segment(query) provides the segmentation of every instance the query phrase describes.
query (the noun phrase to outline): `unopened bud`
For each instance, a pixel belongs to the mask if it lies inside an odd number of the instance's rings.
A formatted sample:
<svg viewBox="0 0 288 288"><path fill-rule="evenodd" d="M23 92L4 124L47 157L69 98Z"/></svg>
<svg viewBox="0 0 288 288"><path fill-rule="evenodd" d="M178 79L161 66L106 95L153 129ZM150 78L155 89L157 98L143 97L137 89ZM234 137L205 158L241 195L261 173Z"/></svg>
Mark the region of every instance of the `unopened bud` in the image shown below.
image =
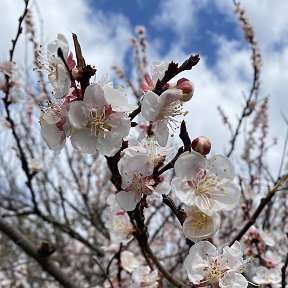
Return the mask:
<svg viewBox="0 0 288 288"><path fill-rule="evenodd" d="M183 95L181 99L183 102L187 102L188 101L192 98L194 91L194 86L192 82L185 78L182 78L177 81L176 88L181 89L183 93Z"/></svg>
<svg viewBox="0 0 288 288"><path fill-rule="evenodd" d="M211 144L210 140L206 137L204 136L200 136L193 140L191 146L193 150L203 155L206 155L210 152L211 148Z"/></svg>
<svg viewBox="0 0 288 288"><path fill-rule="evenodd" d="M83 74L82 70L78 70L80 69L74 67L72 70L72 75L75 80L80 81L83 76Z"/></svg>

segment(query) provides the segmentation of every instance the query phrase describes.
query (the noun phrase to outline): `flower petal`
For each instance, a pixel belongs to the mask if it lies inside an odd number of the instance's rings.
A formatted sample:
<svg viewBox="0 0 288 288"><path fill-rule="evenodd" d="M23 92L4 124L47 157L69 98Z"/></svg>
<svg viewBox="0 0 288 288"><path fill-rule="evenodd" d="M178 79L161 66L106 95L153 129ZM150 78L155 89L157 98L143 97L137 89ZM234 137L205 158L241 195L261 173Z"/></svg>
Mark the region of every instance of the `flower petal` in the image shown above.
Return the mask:
<svg viewBox="0 0 288 288"><path fill-rule="evenodd" d="M47 124L44 122L42 122L41 125L41 134L48 146L51 150L57 151L61 149L62 149L65 144L66 140L65 133L64 131L60 131L56 126L57 125L51 125Z"/></svg>
<svg viewBox="0 0 288 288"><path fill-rule="evenodd" d="M161 94L159 98L159 102L162 108L163 107L167 107L172 103L178 100L182 97L182 90L174 88L169 88L171 89L168 89Z"/></svg>
<svg viewBox="0 0 288 288"><path fill-rule="evenodd" d="M221 278L219 282L219 286L222 288L244 288L248 287L248 282L244 276L238 273L232 271L224 274L223 278Z"/></svg>
<svg viewBox="0 0 288 288"><path fill-rule="evenodd" d="M97 140L95 136L90 131L90 129L86 128L82 128L84 129L75 129L71 137L71 142L74 148L79 151L83 153L93 154L96 152L97 144Z"/></svg>
<svg viewBox="0 0 288 288"><path fill-rule="evenodd" d="M160 108L159 103L159 96L153 92L149 90L144 96L142 103L141 110L142 116L148 121L155 121L159 113Z"/></svg>
<svg viewBox="0 0 288 288"><path fill-rule="evenodd" d="M103 155L111 157L115 155L120 149L122 145L122 139L109 137L105 137L102 139L98 139L97 144L97 149L100 154Z"/></svg>
<svg viewBox="0 0 288 288"><path fill-rule="evenodd" d="M70 108L68 114L69 120L72 126L73 125L75 128L80 129L84 127L85 127L89 119L89 111L87 108L87 107L83 101L76 101L71 103L70 104Z"/></svg>
<svg viewBox="0 0 288 288"><path fill-rule="evenodd" d="M83 100L86 105L91 109L96 109L98 113L102 113L105 105L106 109L107 107L108 109L109 105L105 99L104 96L104 91L100 84L90 84L86 89L84 94L84 98Z"/></svg>
<svg viewBox="0 0 288 288"><path fill-rule="evenodd" d="M108 103L110 104L112 108L118 108L116 107L124 106L128 104L128 99L121 91L110 86L105 85L103 88L104 92L104 96L107 102Z"/></svg>
<svg viewBox="0 0 288 288"><path fill-rule="evenodd" d="M180 156L177 160L174 167L176 176L181 177L179 178L190 180L193 178L195 179L197 174L201 169L205 169L207 164L207 161L205 157L204 157L199 153L193 151L191 152L186 152L180 155Z"/></svg>
<svg viewBox="0 0 288 288"><path fill-rule="evenodd" d="M154 134L155 134L155 139L159 144L160 146L164 147L167 145L169 134L169 130L167 125L167 121L165 120L161 120L156 122Z"/></svg>
<svg viewBox="0 0 288 288"><path fill-rule="evenodd" d="M127 192L122 190L115 195L115 199L118 204L120 207L122 209L126 211L133 211L138 203L139 202L135 201L135 192L133 191Z"/></svg>
<svg viewBox="0 0 288 288"><path fill-rule="evenodd" d="M179 177L174 177L171 183L171 185L176 195L184 204L189 205L194 205L195 199L195 194L194 194L192 189L191 188L188 184L186 180Z"/></svg>
<svg viewBox="0 0 288 288"><path fill-rule="evenodd" d="M185 209L185 212L190 216L185 219L185 220L183 224L183 231L187 238L188 238L192 241L196 242L213 236L219 228L220 226L220 220L221 222L220 215L217 213L212 214L214 215L209 216L205 214L195 207L193 206L194 207L189 207Z"/></svg>
<svg viewBox="0 0 288 288"><path fill-rule="evenodd" d="M235 174L234 173L234 169L232 164L229 158L226 157L221 155L217 155L212 157L207 161L207 167L211 173L215 174L216 176L220 178L233 179Z"/></svg>

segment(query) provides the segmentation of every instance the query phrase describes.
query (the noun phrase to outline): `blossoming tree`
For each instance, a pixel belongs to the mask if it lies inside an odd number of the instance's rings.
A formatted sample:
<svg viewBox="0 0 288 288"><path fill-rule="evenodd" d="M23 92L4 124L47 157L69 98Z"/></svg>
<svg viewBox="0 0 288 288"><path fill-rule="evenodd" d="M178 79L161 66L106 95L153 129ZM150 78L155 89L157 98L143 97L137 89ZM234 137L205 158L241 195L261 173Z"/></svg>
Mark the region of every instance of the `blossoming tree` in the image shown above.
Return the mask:
<svg viewBox="0 0 288 288"><path fill-rule="evenodd" d="M0 287L116 287L243 287L262 285L286 287L287 241L285 234L287 210L287 175L282 166L277 178L273 178L264 161L269 149L263 140L267 134L267 99L260 101L258 97L261 58L252 28L239 4L235 4L237 14L251 48L254 73L253 84L236 127L232 126L224 111L218 110L232 135L227 155L210 155L211 143L204 135L191 141L185 124L186 102L193 101L194 86L189 79L180 78L183 71L197 69L200 55L192 55L181 64L153 61L150 70L146 69L145 30L138 26L136 33L138 38L132 41L135 57L135 65L139 79L133 83L119 67L114 67L115 74L133 91L130 99L123 91L108 81L108 75L96 75L96 68L86 64L77 36L73 34L75 53L70 50L66 36L59 33L56 39L44 47L38 47L32 16L26 0L23 14L19 19L19 27L10 52L10 59L0 63L0 87L5 115L1 118L3 146L1 155L0 248L1 262ZM38 86L30 89L21 84L21 77L13 60L15 48L24 23L35 53L35 74L41 80ZM252 122L247 133L247 141L239 167L248 172L237 173L229 157L242 150L236 146L244 119ZM171 141L172 134L179 135L182 144ZM255 177L264 174L265 185ZM260 141L254 137L255 132L262 133ZM129 103L132 97L137 105ZM49 85L43 81L47 77ZM259 141L258 149L253 149ZM144 53L141 59L140 50Z"/></svg>

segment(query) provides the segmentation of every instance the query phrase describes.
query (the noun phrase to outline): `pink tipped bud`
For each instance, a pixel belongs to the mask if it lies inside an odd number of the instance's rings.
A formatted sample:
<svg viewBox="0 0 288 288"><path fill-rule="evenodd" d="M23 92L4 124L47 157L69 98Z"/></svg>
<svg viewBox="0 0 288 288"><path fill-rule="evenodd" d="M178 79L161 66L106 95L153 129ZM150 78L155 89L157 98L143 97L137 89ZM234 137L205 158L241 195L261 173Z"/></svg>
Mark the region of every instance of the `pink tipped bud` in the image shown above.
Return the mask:
<svg viewBox="0 0 288 288"><path fill-rule="evenodd" d="M205 156L206 155L210 152L211 148L211 144L210 140L206 137L204 136L200 136L193 140L191 146L193 150Z"/></svg>
<svg viewBox="0 0 288 288"><path fill-rule="evenodd" d="M183 93L183 95L181 99L183 102L187 102L188 101L192 98L194 91L194 86L192 82L185 78L182 78L177 81L176 88L181 89Z"/></svg>
<svg viewBox="0 0 288 288"><path fill-rule="evenodd" d="M155 86L150 75L147 73L144 74L144 79L141 83L141 85L140 85L142 89L145 93L149 90L153 90L155 87Z"/></svg>

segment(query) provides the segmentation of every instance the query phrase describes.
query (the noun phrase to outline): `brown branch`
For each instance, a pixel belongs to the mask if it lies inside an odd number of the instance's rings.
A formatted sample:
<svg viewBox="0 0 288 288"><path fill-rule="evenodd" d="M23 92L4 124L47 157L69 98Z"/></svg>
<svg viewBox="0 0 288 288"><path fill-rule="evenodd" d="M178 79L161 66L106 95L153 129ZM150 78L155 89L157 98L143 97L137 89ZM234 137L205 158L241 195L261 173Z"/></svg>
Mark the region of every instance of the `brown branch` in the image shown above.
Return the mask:
<svg viewBox="0 0 288 288"><path fill-rule="evenodd" d="M75 288L80 287L79 284L75 283L75 279L72 280L66 275L64 273L49 257L43 257L38 251L35 245L30 241L13 225L4 220L0 216L0 231L4 234L18 246L28 255L36 260L40 264L44 271L45 271L49 274L64 287L71 288Z"/></svg>
<svg viewBox="0 0 288 288"><path fill-rule="evenodd" d="M153 267L151 260L158 269L162 274L170 283L174 285L173 287L190 287L178 280L165 269L151 249L148 241L149 233L148 235L147 227L144 223L145 218L144 217L143 210L145 203L141 203L136 206L134 211L128 213L130 220L133 225L135 229L135 237L137 240L141 249L143 255L152 271Z"/></svg>
<svg viewBox="0 0 288 288"><path fill-rule="evenodd" d="M5 93L5 97L3 98L4 106L6 114L6 120L9 122L11 131L14 138L19 152L18 156L20 160L22 168L27 178L26 184L30 191L32 200L34 207L35 212L39 211L38 210L38 206L36 200L36 195L32 185L32 180L36 173L31 173L29 167L27 158L23 148L20 142L20 139L16 131L16 126L14 121L11 116L9 107L11 103L9 99L10 86L9 83L10 77L6 74L6 84L7 88ZM17 41L18 41L19 37L22 32L22 24L28 11L28 0L25 0L25 6L24 11L22 15L19 19L18 29L14 40L12 40L12 47L10 51L10 61L12 62Z"/></svg>
<svg viewBox="0 0 288 288"><path fill-rule="evenodd" d="M178 280L171 274L165 269L156 256L151 249L147 241L145 244L145 249L148 255L158 269L162 274L170 283L174 285L173 287L189 287L189 286L182 282Z"/></svg>
<svg viewBox="0 0 288 288"><path fill-rule="evenodd" d="M178 67L178 63L174 63L172 60L171 64L170 62L167 69L165 72L164 76L160 82L161 84L161 88L169 81L174 77L180 73L186 70L190 70L195 66L197 65L200 60L200 58L198 54L194 55L191 55L187 60L186 59L180 67ZM157 92L154 93L158 94Z"/></svg>
<svg viewBox="0 0 288 288"><path fill-rule="evenodd" d="M285 262L281 269L282 279L282 286L280 287L285 288L286 286L286 272L288 265L288 253L287 251ZM286 235L287 239L288 237L288 232Z"/></svg>
<svg viewBox="0 0 288 288"><path fill-rule="evenodd" d="M273 189L268 192L266 197L262 199L258 207L253 214L250 219L236 236L230 243L229 246L234 245L232 244L236 241L240 241L240 240L248 230L255 222L257 219L259 215L268 204L272 198L276 193L282 184L283 185L287 180L288 182L288 174L283 176L278 180L278 181L273 188Z"/></svg>

